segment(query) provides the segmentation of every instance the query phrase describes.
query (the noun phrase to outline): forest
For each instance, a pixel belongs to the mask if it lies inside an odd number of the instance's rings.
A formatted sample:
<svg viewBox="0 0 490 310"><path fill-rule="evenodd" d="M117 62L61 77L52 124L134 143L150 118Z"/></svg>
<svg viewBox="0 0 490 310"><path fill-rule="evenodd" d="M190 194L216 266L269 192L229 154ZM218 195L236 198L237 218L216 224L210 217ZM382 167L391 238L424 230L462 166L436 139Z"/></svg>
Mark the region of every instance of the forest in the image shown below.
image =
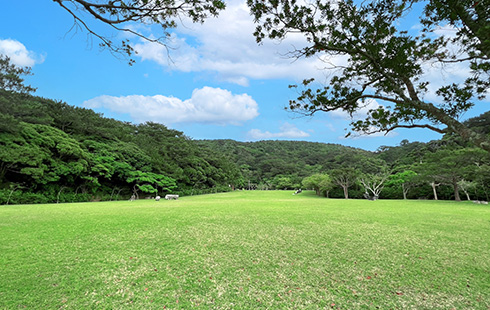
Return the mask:
<svg viewBox="0 0 490 310"><path fill-rule="evenodd" d="M125 200L133 194L140 199L171 193L183 195L192 195L236 190L315 189L318 195L334 198L428 199L487 200L490 181L490 157L488 152L465 143L455 135L449 135L428 143L402 141L399 146L384 146L373 152L339 145L296 141L274 141L240 142L229 140L194 140L183 133L152 122L136 124L110 119L89 109L72 106L64 102L39 97L23 92L0 89L0 204L9 204ZM490 135L490 111L465 122L467 126L484 135Z"/></svg>
<svg viewBox="0 0 490 310"><path fill-rule="evenodd" d="M333 144L292 141L239 142L231 140L194 140L181 132L153 122L135 124L108 118L87 108L76 107L62 101L32 95L35 89L25 84L22 76L30 74L30 69L13 66L8 57L0 57L0 204L53 203L68 202L124 200L132 196L138 199L149 198L170 193L184 196L238 190L293 190L308 189L315 190L317 195L333 198L402 199L443 199L488 201L490 182L490 153L455 134L445 134L441 139L425 143L403 140L399 146L383 146L374 152ZM484 137L490 137L490 111L465 121L464 126Z"/></svg>

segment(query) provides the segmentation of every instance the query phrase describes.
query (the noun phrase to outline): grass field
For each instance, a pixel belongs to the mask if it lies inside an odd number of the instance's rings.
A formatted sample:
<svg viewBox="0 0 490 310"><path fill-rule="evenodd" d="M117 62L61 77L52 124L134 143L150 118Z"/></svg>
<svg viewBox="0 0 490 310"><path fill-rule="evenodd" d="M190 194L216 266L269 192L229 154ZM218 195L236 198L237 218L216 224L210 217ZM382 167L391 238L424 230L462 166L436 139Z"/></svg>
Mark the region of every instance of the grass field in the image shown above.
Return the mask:
<svg viewBox="0 0 490 310"><path fill-rule="evenodd" d="M0 206L0 309L187 309L191 308L210 309L490 309L490 207L468 203L421 201L391 201L339 200L319 198L308 192L293 197L292 192L271 191L267 192L239 192L181 198L176 201L137 201L42 205Z"/></svg>

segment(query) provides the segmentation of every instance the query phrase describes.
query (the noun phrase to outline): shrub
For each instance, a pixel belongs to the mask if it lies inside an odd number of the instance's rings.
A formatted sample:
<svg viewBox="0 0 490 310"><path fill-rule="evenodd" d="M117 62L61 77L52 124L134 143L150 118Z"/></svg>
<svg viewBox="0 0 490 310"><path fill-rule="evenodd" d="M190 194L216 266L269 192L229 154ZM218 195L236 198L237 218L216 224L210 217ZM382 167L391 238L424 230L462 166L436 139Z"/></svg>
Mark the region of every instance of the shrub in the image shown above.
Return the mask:
<svg viewBox="0 0 490 310"><path fill-rule="evenodd" d="M26 192L19 190L15 190L13 191L9 189L0 190L0 205L9 204L40 204L52 202L49 197L41 193Z"/></svg>

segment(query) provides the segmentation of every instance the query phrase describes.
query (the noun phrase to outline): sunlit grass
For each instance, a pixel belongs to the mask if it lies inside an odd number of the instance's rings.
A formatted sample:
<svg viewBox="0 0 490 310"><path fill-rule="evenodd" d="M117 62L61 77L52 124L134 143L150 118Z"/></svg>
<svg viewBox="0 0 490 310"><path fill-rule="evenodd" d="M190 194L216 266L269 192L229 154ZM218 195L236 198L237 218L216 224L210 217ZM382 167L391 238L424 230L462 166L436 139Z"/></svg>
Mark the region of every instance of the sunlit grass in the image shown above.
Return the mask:
<svg viewBox="0 0 490 310"><path fill-rule="evenodd" d="M239 192L182 198L176 201L152 201L120 202L19 206L0 206L0 308L71 309L118 309L125 308L148 309L319 309L489 309L490 302L490 210L488 206L454 202L334 200L319 198L308 192L294 196L289 192Z"/></svg>

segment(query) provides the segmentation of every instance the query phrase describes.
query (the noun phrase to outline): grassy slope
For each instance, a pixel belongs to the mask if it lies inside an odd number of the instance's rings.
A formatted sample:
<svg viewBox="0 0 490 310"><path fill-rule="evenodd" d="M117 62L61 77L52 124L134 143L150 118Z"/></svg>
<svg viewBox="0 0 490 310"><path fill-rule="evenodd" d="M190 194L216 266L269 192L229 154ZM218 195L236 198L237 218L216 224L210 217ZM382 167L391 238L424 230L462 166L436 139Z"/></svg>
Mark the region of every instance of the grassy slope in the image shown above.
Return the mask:
<svg viewBox="0 0 490 310"><path fill-rule="evenodd" d="M79 309L95 308L110 309L128 308L145 309L186 309L194 307L205 309L315 309L319 308L358 309L488 309L490 305L490 207L465 203L422 201L395 201L333 200L318 198L309 192L294 196L289 192L235 192L231 193L181 198L177 201L151 201L18 206L0 206L0 308Z"/></svg>

